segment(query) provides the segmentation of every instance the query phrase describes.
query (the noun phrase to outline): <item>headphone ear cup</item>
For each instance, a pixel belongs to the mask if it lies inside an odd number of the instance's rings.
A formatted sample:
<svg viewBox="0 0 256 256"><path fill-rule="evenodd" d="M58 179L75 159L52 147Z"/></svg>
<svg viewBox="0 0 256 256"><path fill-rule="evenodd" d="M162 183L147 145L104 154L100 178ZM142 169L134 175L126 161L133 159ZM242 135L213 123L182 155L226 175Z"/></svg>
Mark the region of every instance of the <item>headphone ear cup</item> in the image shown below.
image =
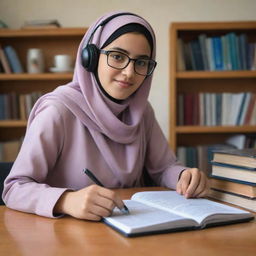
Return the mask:
<svg viewBox="0 0 256 256"><path fill-rule="evenodd" d="M90 72L94 72L96 69L98 64L99 54L99 50L95 44L88 44L82 51L81 58L82 56L82 64L85 69Z"/></svg>

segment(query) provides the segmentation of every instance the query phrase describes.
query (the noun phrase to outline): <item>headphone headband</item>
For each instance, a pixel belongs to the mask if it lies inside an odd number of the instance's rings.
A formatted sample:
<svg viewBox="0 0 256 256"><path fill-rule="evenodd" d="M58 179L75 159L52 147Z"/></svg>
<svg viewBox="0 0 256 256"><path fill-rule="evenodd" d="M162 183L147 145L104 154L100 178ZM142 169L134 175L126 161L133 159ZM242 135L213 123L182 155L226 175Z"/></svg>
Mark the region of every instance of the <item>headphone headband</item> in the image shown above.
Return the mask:
<svg viewBox="0 0 256 256"><path fill-rule="evenodd" d="M112 15L105 19L96 26L92 32L86 44L86 45L82 51L81 56L81 62L83 66L86 70L90 72L94 72L97 66L99 57L99 52L98 47L94 44L90 44L90 40L91 41L93 36L99 27L106 25L108 22L115 18L119 16L128 15L139 16L137 15L132 13L126 12L122 12L124 13L117 13Z"/></svg>
<svg viewBox="0 0 256 256"><path fill-rule="evenodd" d="M87 45L88 45L92 38L94 34L97 30L99 27L103 26L113 19L119 16L128 15L138 16L135 14L130 13L126 12L122 12L124 13L118 13L110 16L104 20L95 27L88 40Z"/></svg>

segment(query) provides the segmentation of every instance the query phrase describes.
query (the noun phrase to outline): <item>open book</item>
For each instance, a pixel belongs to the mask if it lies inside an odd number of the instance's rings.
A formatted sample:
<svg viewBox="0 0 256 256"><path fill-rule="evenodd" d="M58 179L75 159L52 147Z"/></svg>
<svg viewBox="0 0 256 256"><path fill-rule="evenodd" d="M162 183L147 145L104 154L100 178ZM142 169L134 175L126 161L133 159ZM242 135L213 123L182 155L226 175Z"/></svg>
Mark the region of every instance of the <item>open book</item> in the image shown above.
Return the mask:
<svg viewBox="0 0 256 256"><path fill-rule="evenodd" d="M149 234L170 232L193 229L200 229L209 226L221 225L248 221L254 218L252 213L212 201L205 199L187 199L179 194L175 191L148 191L135 193L130 200L124 200L125 205L129 208L130 214L124 215L117 209L115 209L112 215L103 219L103 222L125 235L129 237Z"/></svg>

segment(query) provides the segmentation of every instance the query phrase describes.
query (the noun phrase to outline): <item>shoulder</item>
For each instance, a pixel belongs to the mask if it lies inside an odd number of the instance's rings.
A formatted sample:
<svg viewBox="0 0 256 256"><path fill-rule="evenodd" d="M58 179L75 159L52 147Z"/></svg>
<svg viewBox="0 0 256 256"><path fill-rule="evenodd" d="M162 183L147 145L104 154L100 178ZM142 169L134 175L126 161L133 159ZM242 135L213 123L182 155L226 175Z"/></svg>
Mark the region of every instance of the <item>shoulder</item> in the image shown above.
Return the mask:
<svg viewBox="0 0 256 256"><path fill-rule="evenodd" d="M68 123L74 116L70 110L62 103L58 101L49 99L47 99L43 101L39 103L38 103L32 111L29 118L29 124L31 124L34 122L38 122L42 124L47 124L51 123L57 125L57 124L64 125L64 123Z"/></svg>

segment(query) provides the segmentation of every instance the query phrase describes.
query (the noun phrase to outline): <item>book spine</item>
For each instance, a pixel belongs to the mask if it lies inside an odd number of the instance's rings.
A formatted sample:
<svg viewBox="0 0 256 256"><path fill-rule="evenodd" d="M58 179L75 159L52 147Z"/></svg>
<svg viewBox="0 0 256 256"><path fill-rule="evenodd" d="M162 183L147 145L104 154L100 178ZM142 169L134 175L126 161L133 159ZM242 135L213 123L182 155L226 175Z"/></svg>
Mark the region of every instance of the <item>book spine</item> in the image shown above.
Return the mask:
<svg viewBox="0 0 256 256"><path fill-rule="evenodd" d="M12 46L6 46L5 48L4 46L4 51L10 64L12 72L15 73L23 73L24 71L20 61L17 54L15 50Z"/></svg>

